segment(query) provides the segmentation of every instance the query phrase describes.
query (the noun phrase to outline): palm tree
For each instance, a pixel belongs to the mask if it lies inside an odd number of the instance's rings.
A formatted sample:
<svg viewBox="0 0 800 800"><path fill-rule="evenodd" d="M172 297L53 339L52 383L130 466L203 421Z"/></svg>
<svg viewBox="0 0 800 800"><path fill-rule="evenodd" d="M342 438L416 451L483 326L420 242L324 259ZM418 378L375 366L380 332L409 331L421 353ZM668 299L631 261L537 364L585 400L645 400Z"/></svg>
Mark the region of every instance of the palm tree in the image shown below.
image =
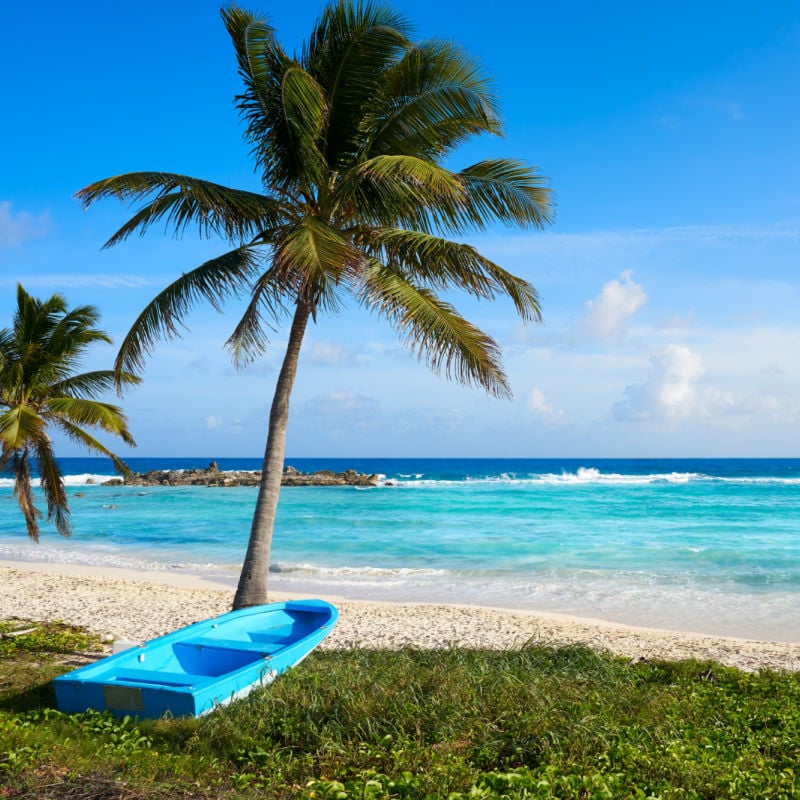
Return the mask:
<svg viewBox="0 0 800 800"><path fill-rule="evenodd" d="M38 541L41 512L34 504L30 459L35 457L48 512L47 521L54 520L59 534L70 535L70 515L63 477L55 459L48 427L57 428L73 440L110 458L119 471L128 471L123 462L84 429L88 426L116 435L128 444L135 445L127 427L127 421L119 407L92 399L117 385L138 383L139 379L125 370L116 375L112 370L74 373L88 345L98 341L112 343L106 333L94 327L100 316L93 306L82 306L69 310L63 296L56 294L43 302L31 296L18 283L16 308L12 327L0 330L0 470L11 467L15 477L14 491L26 521L29 538Z"/></svg>
<svg viewBox="0 0 800 800"><path fill-rule="evenodd" d="M510 159L489 159L455 172L444 163L456 146L477 134L502 132L496 102L477 62L458 47L446 41L412 42L408 21L381 4L340 0L326 7L299 56L285 53L269 23L231 4L222 10L223 21L232 39L244 88L236 99L262 188L260 192L238 190L183 175L159 172L130 173L93 183L76 193L85 208L104 197L145 203L105 245L110 246L161 221L180 235L192 222L203 235L220 235L232 248L181 276L148 303L124 339L116 363L117 372L140 369L159 338L176 336L189 310L202 299L219 308L229 296L249 295L249 304L227 342L235 365L241 368L262 353L268 344L267 330L286 314L291 316L288 343L273 398L261 481L246 555L234 601L235 608L267 602L269 555L283 467L290 396L306 326L322 312L339 312L346 297L389 320L407 346L436 371L499 396L510 394L497 342L463 318L441 293L456 289L484 299L506 294L523 320L541 319L536 289L468 246L443 236L482 229L493 222L541 228L551 219L550 193L537 169Z"/></svg>

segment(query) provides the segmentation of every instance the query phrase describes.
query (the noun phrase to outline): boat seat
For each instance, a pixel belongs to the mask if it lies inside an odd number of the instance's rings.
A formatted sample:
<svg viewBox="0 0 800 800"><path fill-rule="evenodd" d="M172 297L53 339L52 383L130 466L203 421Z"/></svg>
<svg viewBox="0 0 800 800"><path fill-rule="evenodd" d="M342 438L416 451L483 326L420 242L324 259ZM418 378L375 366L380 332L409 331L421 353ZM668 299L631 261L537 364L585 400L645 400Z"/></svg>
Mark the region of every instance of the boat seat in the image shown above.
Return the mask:
<svg viewBox="0 0 800 800"><path fill-rule="evenodd" d="M252 652L256 652L266 656L271 655L285 646L279 643L260 642L245 640L238 640L224 639L212 637L195 637L183 641L179 644L184 645L213 648L234 650Z"/></svg>
<svg viewBox="0 0 800 800"><path fill-rule="evenodd" d="M209 680L209 675L191 674L180 672L172 672L161 670L152 670L134 668L130 669L122 669L117 672L115 677L116 681L123 681L127 683L142 683L167 686L187 686L198 685Z"/></svg>

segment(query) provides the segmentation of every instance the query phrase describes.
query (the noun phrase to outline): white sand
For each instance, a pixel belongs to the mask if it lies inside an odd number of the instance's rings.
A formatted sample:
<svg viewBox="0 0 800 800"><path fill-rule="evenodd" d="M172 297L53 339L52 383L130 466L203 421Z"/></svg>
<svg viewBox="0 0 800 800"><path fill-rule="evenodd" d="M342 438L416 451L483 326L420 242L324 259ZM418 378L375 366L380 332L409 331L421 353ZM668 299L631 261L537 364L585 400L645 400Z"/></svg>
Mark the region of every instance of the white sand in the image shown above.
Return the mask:
<svg viewBox="0 0 800 800"><path fill-rule="evenodd" d="M356 601L328 597L341 612L338 624L323 646L331 648L369 647L396 648L405 645L427 648L458 646L502 649L520 646L530 641L552 644L580 643L629 658L710 659L746 670L769 668L794 671L800 669L800 643L767 642L634 627L555 614L467 606ZM80 566L0 561L0 618L56 620L83 626L110 639L144 640L191 623L229 610L233 595L231 588L185 575ZM276 594L272 600L286 599Z"/></svg>

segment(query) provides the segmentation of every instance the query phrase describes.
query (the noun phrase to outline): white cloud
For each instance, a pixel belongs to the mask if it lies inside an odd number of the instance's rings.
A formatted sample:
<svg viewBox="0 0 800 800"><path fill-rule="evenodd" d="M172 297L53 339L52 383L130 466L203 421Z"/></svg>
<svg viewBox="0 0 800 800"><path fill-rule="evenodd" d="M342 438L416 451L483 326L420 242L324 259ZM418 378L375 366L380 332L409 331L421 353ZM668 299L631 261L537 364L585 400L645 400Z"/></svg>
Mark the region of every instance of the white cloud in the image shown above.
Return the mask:
<svg viewBox="0 0 800 800"><path fill-rule="evenodd" d="M151 286L162 286L163 282L129 274L125 275L81 273L66 274L50 273L42 273L25 276L25 288L54 288L58 290L77 288L96 289L135 289ZM7 276L0 278L0 285L9 285L16 282L17 278L10 279ZM2 231L0 231L0 245L2 245Z"/></svg>
<svg viewBox="0 0 800 800"><path fill-rule="evenodd" d="M372 418L376 415L379 409L379 404L375 399L343 390L333 390L309 399L305 404L304 411L315 416L334 417L340 422L359 423Z"/></svg>
<svg viewBox="0 0 800 800"><path fill-rule="evenodd" d="M785 376L787 373L780 364L776 362L773 362L759 369L759 374L766 376Z"/></svg>
<svg viewBox="0 0 800 800"><path fill-rule="evenodd" d="M666 331L675 331L679 330L684 331L690 330L696 326L696 316L694 311L690 311L685 313L672 313L662 316L660 320L656 323L656 328Z"/></svg>
<svg viewBox="0 0 800 800"><path fill-rule="evenodd" d="M615 418L622 421L657 419L673 421L693 416L705 416L711 413L729 411L733 405L732 397L705 385L697 385L706 371L702 356L683 345L670 344L663 353L651 357L651 372L642 383L630 385L625 389L626 399L615 404L612 410Z"/></svg>
<svg viewBox="0 0 800 800"><path fill-rule="evenodd" d="M563 410L556 408L549 403L543 391L537 387L532 390L528 396L527 407L535 419L546 425L555 426L562 426L567 424L567 418Z"/></svg>
<svg viewBox="0 0 800 800"><path fill-rule="evenodd" d="M584 323L589 333L596 337L607 338L619 337L623 333L626 322L646 303L647 295L642 286L633 281L631 269L620 274L620 280L614 279L606 283L597 297L586 304L587 309Z"/></svg>
<svg viewBox="0 0 800 800"><path fill-rule="evenodd" d="M769 393L763 393L752 398L743 403L741 411L751 416L764 416L776 424L793 425L800 421L800 403L794 398L779 394Z"/></svg>
<svg viewBox="0 0 800 800"><path fill-rule="evenodd" d="M399 434L403 446L422 447L429 450L438 443L453 436L457 437L468 446L475 438L477 420L473 414L465 411L458 407L419 405L399 408L392 417L391 425L394 431Z"/></svg>
<svg viewBox="0 0 800 800"><path fill-rule="evenodd" d="M40 238L46 235L50 228L50 221L49 214L45 212L36 217L24 211L16 213L12 212L11 203L7 201L0 201L0 247L17 247L27 240L35 238Z"/></svg>
<svg viewBox="0 0 800 800"><path fill-rule="evenodd" d="M800 239L800 219L791 219L773 223L755 224L750 223L678 226L670 227L587 231L579 233L564 233L549 231L544 233L486 236L473 240L480 250L498 259L524 258L524 264L535 264L536 275L547 275L552 270L563 276L565 264L581 269L586 265L594 268L597 258L625 264L665 247L681 244L695 245L712 243L730 245L750 241L759 244L766 242L792 242Z"/></svg>
<svg viewBox="0 0 800 800"><path fill-rule="evenodd" d="M215 416L211 415L206 417L205 420L206 427L209 429L213 429L218 428L220 424L220 420Z"/></svg>
<svg viewBox="0 0 800 800"><path fill-rule="evenodd" d="M352 354L338 343L323 341L314 341L306 351L304 357L309 363L320 366L340 366L353 363L353 359Z"/></svg>

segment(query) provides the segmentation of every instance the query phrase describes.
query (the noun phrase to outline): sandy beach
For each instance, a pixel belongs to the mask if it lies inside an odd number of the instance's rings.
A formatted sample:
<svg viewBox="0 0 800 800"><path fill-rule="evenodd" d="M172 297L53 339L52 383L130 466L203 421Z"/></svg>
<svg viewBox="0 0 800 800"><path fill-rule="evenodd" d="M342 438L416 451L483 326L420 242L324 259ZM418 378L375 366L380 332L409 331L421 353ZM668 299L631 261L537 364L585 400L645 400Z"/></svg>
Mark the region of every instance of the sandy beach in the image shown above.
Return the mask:
<svg viewBox="0 0 800 800"><path fill-rule="evenodd" d="M518 647L532 641L556 645L578 643L633 659L710 659L751 672L764 668L794 671L800 668L800 644L759 641L635 627L563 615L470 606L411 603L380 603L327 597L340 610L339 624L323 646L329 648L373 647L378 648L418 647L429 648L456 646L500 649ZM82 626L110 640L144 640L231 609L232 588L182 574L134 571L84 566L0 561L0 618L58 620ZM286 599L277 593L272 600Z"/></svg>

